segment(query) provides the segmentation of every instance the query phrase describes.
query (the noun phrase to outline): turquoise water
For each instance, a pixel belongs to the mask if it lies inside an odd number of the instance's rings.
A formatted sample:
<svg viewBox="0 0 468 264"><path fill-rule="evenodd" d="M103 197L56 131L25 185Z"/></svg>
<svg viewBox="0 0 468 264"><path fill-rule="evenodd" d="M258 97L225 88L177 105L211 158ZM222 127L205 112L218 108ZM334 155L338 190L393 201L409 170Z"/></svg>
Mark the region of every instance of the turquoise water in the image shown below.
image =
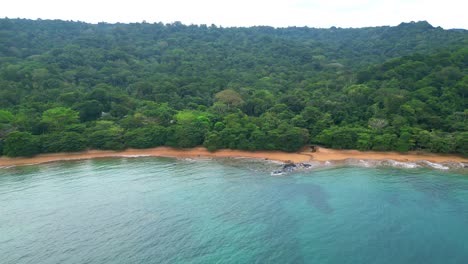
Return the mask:
<svg viewBox="0 0 468 264"><path fill-rule="evenodd" d="M339 167L298 172L280 176L270 174L278 165L265 163L229 160L203 160L197 161L156 158L122 158L55 163L0 169L0 263L264 263L468 263L468 176L465 171L448 171L417 169Z"/></svg>

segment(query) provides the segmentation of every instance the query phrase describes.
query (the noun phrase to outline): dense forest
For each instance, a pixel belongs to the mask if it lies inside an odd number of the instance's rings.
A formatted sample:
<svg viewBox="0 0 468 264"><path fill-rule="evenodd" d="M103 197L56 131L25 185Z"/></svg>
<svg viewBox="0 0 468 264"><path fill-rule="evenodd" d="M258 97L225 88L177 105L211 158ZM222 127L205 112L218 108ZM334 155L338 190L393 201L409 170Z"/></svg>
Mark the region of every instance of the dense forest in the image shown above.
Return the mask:
<svg viewBox="0 0 468 264"><path fill-rule="evenodd" d="M71 21L11 19L0 19L0 154L8 156L30 156L40 153L80 151L87 149L104 149L147 148L159 146L186 148L202 145L211 150L226 148L236 149L297 151L307 144L317 144L334 148L369 150L424 151L468 155L468 31L436 29L426 22L403 23L398 26L351 29L334 28L320 29L301 27L279 28L265 27L233 28L175 23L91 24Z"/></svg>

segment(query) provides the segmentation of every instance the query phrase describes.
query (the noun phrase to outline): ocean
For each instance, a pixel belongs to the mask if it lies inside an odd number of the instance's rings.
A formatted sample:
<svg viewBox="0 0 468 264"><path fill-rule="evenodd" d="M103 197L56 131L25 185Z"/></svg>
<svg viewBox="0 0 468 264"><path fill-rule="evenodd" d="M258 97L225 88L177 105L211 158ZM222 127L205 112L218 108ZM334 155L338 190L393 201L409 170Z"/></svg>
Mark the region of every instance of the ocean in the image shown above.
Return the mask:
<svg viewBox="0 0 468 264"><path fill-rule="evenodd" d="M142 157L138 158L115 158L60 162L0 169L0 264L43 263L282 263L468 263L468 174L466 169L400 168L386 164L375 166L360 166L349 164L315 166L277 175L273 174L281 165L273 162L238 159L182 159Z"/></svg>

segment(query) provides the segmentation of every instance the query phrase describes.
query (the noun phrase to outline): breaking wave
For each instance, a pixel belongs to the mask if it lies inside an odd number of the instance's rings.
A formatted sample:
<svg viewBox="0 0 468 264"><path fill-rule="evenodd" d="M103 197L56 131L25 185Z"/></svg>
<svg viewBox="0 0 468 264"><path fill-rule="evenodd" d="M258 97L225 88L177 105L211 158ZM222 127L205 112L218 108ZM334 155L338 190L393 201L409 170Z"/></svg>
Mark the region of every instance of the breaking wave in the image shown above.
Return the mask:
<svg viewBox="0 0 468 264"><path fill-rule="evenodd" d="M288 163L283 164L280 168L271 172L271 176L277 176L296 171L304 171L321 168L351 166L369 168L387 168L389 167L407 169L413 169L424 168L440 170L450 170L454 169L459 170L463 170L468 168L468 163L462 162L447 162L437 163L424 160L403 162L389 159L381 160L377 160L355 159L351 158L341 161L314 161L296 164Z"/></svg>

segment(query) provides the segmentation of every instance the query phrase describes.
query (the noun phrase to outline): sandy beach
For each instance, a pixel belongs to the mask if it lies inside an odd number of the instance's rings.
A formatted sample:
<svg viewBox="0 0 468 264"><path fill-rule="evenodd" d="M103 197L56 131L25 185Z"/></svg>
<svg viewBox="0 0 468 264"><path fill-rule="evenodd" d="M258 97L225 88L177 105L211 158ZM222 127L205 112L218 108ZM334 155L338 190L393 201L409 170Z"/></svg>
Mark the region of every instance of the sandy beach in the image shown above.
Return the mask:
<svg viewBox="0 0 468 264"><path fill-rule="evenodd" d="M424 160L437 163L446 162L468 162L468 159L461 156L411 152L407 153L389 152L362 151L352 150L337 150L318 147L315 152L305 150L300 152L292 153L277 151L253 151L231 150L226 149L214 152L210 152L204 148L200 147L189 149L176 149L168 147L160 147L148 149L129 149L122 151L114 151L92 150L74 153L64 153L42 154L29 158L20 157L16 158L0 157L0 167L23 165L44 163L56 161L75 160L112 157L130 157L143 156L164 157L187 158L220 158L239 157L246 158L265 159L286 162L296 162L294 163L313 161L339 161L352 158L366 160L385 160L387 159L404 162Z"/></svg>

